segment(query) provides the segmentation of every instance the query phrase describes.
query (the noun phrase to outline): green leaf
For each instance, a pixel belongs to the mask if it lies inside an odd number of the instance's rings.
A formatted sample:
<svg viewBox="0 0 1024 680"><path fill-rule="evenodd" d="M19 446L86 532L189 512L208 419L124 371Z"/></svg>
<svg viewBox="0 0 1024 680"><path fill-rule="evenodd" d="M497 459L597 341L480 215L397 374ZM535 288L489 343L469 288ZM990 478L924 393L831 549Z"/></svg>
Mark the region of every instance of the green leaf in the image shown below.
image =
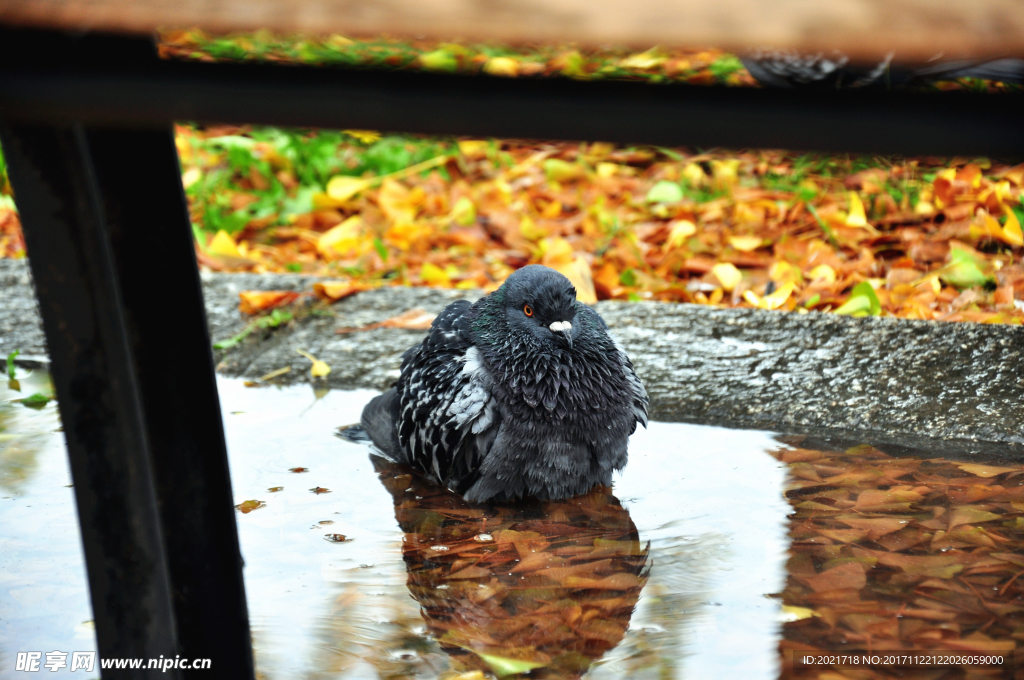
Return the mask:
<svg viewBox="0 0 1024 680"><path fill-rule="evenodd" d="M939 270L939 277L947 283L957 288L962 289L986 285L993 279L983 273L974 257L966 250L955 248L951 251L951 263Z"/></svg>
<svg viewBox="0 0 1024 680"><path fill-rule="evenodd" d="M454 72L458 67L458 61L456 56L445 50L440 49L420 55L419 60L420 64L425 68L433 70Z"/></svg>
<svg viewBox="0 0 1024 680"><path fill-rule="evenodd" d="M38 410L44 408L51 399L42 393L36 393L27 397L14 401L18 402L27 407Z"/></svg>
<svg viewBox="0 0 1024 680"><path fill-rule="evenodd" d="M619 280L622 285L627 286L633 286L637 285L637 278L634 269L630 268L623 271L620 275Z"/></svg>
<svg viewBox="0 0 1024 680"><path fill-rule="evenodd" d="M683 200L683 191L679 184L671 181L663 180L656 183L648 192L646 196L646 201L652 203L673 203Z"/></svg>
<svg viewBox="0 0 1024 680"><path fill-rule="evenodd" d="M547 664L507 658L493 655L476 652L480 658L484 660L491 668L497 677L504 677L510 675L525 673L544 666Z"/></svg>
<svg viewBox="0 0 1024 680"><path fill-rule="evenodd" d="M835 310L835 314L842 314L854 316L878 316L881 312L881 307L880 302L871 284L865 281L858 284L854 287L848 300L841 306Z"/></svg>
<svg viewBox="0 0 1024 680"><path fill-rule="evenodd" d="M7 367L7 374L10 381L15 379L16 370L14 362L16 358L20 353L20 350L15 350L7 355L6 361Z"/></svg>
<svg viewBox="0 0 1024 680"><path fill-rule="evenodd" d="M380 238L374 238L373 242L373 246L383 262L387 262L389 255L388 251L386 247Z"/></svg>

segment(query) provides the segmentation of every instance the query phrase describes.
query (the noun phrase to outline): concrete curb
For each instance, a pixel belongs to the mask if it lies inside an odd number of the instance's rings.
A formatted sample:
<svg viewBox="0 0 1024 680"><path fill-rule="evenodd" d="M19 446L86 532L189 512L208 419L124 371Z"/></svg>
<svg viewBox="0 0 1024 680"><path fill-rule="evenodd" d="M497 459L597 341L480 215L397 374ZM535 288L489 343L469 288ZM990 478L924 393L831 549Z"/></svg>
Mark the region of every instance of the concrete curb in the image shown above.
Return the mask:
<svg viewBox="0 0 1024 680"><path fill-rule="evenodd" d="M600 302L596 307L630 355L651 396L654 419L693 422L883 443L966 456L1024 456L1024 328L1009 326L937 323L886 318L857 319L814 313L804 315L680 304ZM436 314L455 298L478 298L479 292L389 287L356 295L330 306L328 316L309 314L277 329L257 331L233 349L214 353L221 373L253 379L288 365L292 371L276 380L284 382L310 381L309 361L298 354L300 348L332 366L327 387L383 389L396 379L402 352L421 338L424 332L386 328L337 335L336 328L365 326L417 307ZM316 278L296 275L203 274L211 336L218 341L239 333L250 320L237 311L238 293L243 290L309 290ZM0 287L5 301L0 310L0 354L19 348L28 356L46 353L25 262L0 261Z"/></svg>

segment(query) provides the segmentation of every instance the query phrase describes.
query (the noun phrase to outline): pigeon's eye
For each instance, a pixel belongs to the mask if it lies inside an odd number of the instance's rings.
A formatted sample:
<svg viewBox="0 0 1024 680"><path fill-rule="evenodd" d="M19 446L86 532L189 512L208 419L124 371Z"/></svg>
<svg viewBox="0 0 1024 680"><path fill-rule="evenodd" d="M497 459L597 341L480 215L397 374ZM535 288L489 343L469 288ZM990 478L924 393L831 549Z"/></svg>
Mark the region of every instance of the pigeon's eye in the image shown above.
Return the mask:
<svg viewBox="0 0 1024 680"><path fill-rule="evenodd" d="M523 308L524 314L528 317L532 317L534 313L533 309L529 304L525 304Z"/></svg>

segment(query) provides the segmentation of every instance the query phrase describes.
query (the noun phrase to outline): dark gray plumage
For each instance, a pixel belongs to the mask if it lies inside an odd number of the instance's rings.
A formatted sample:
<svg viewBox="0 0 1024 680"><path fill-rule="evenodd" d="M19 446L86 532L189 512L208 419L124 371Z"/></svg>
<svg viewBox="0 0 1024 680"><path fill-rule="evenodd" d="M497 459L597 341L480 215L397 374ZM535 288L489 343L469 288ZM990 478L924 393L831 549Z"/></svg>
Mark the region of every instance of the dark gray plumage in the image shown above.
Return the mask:
<svg viewBox="0 0 1024 680"><path fill-rule="evenodd" d="M610 485L612 473L626 465L628 438L641 422L646 428L648 397L622 347L609 336L606 325L596 312L576 300L576 291L564 275L535 264L518 270L496 291L473 304L463 300L452 303L434 321L425 341L405 352L398 384L373 400L364 409L360 423L377 447L390 459L407 464L471 501L509 500L525 496L556 500L584 493L597 484Z"/></svg>

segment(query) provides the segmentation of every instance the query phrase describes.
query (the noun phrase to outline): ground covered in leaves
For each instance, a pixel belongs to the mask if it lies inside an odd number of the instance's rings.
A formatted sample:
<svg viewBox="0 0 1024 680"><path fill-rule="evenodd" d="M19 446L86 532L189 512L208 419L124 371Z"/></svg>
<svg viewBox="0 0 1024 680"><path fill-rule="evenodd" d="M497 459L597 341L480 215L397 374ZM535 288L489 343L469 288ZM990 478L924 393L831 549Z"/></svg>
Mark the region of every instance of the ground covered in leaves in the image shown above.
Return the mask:
<svg viewBox="0 0 1024 680"><path fill-rule="evenodd" d="M576 285L581 299L652 299L716 305L957 321L1020 323L1024 318L1024 235L1021 230L1024 168L987 159L850 157L765 151L713 151L513 140L433 138L361 130L329 131L179 125L177 139L200 264L214 270L315 273L337 279L321 291L329 300L382 284L495 289L514 268L539 262L563 271ZM164 34L160 50L165 57L210 60L241 59L485 73L490 75L679 80L699 84L752 85L737 57L715 50L582 51L565 46L521 47L332 37L281 37L267 33L216 37L195 30ZM0 159L0 257L24 257L24 241ZM246 309L254 314L292 301L264 295L249 301ZM941 86L987 88L992 84L963 82Z"/></svg>

